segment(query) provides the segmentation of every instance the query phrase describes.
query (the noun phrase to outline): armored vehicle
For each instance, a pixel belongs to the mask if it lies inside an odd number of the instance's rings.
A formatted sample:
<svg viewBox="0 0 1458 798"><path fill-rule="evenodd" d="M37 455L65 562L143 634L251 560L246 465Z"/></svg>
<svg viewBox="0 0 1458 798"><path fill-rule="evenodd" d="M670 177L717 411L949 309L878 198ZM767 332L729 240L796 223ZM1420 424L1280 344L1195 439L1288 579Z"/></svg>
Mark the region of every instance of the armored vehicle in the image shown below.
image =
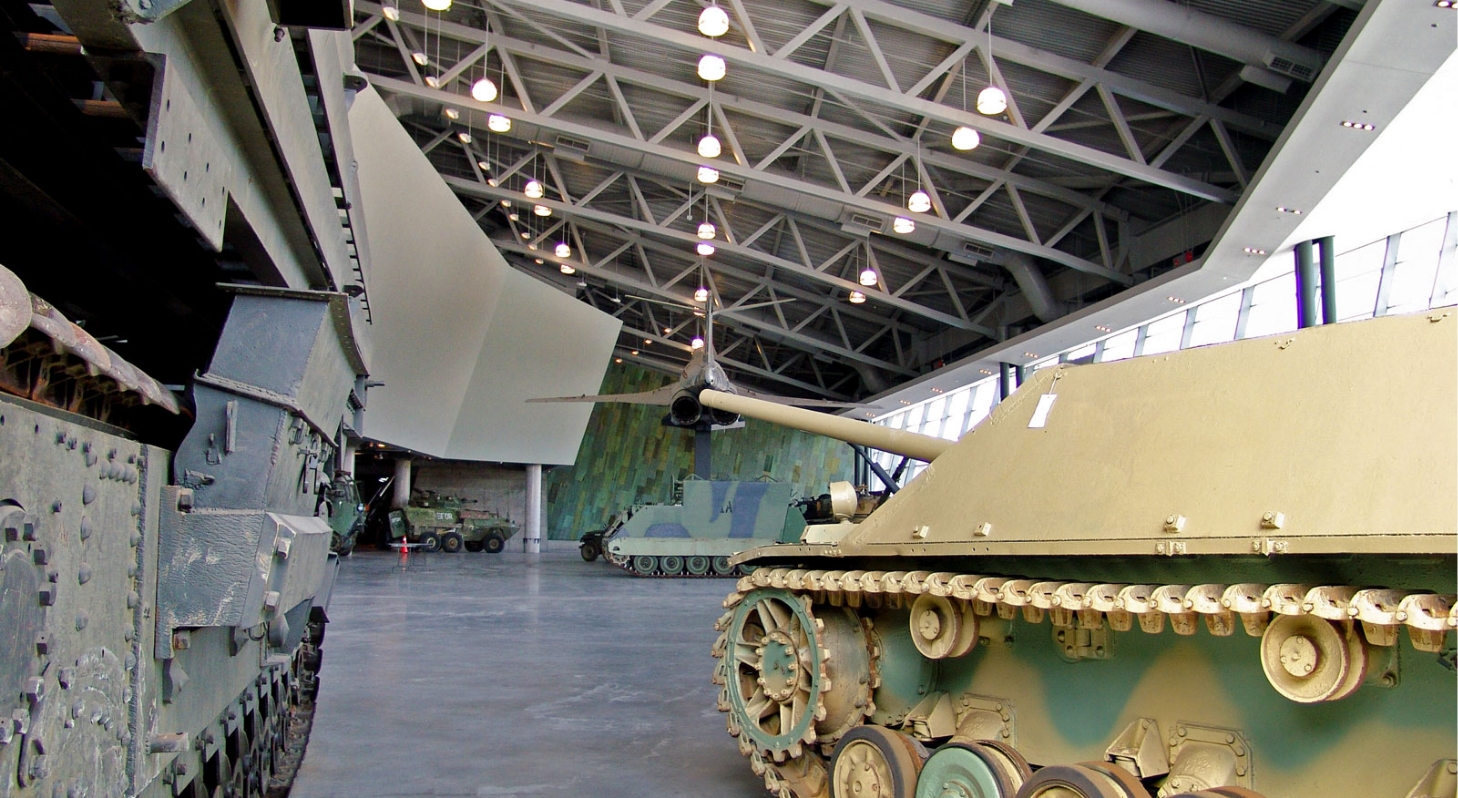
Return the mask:
<svg viewBox="0 0 1458 798"><path fill-rule="evenodd" d="M797 542L806 525L802 514L794 505L792 485L769 481L716 481L689 479L682 482L680 504L643 504L624 514L623 520L603 532L601 550L608 561L636 575L686 577L727 576L737 572L729 557L757 544Z"/></svg>
<svg viewBox="0 0 1458 798"><path fill-rule="evenodd" d="M509 520L489 512L471 509L465 506L475 501L443 496L433 491L425 491L419 495L412 497L411 504L402 510L394 510L389 513L389 535L391 540L402 539L421 544L424 550L457 553L463 549L474 552L500 553L504 548L505 542L520 529Z"/></svg>
<svg viewBox="0 0 1458 798"><path fill-rule="evenodd" d="M321 490L316 505L316 514L327 518L331 531L330 550L342 556L347 556L353 551L359 535L363 532L367 515L366 506L361 499L356 482L348 472L338 471L327 487Z"/></svg>
<svg viewBox="0 0 1458 798"><path fill-rule="evenodd" d="M859 525L809 526L800 544L749 549L731 561L755 568L726 599L713 652L728 730L771 792L783 798L1257 798L1455 796L1455 643L1458 498L1458 313L1446 308L1116 362L1042 369L957 444L705 391L704 404L931 460L926 470Z"/></svg>
<svg viewBox="0 0 1458 798"><path fill-rule="evenodd" d="M22 796L264 796L287 792L310 728L329 595L337 565L328 522L313 514L356 376L365 372L352 342L354 319L345 294L240 287L208 370L195 376L190 405L196 419L175 453L137 438L186 408L170 391L93 338L0 266L0 569L0 794Z"/></svg>

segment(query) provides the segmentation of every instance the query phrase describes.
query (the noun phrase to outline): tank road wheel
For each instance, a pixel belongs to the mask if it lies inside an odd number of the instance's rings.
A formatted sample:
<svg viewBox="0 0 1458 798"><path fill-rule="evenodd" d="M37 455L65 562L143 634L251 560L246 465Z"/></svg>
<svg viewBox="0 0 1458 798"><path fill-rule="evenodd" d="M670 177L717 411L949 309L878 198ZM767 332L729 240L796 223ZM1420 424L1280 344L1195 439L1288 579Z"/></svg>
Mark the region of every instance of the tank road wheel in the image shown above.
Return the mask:
<svg viewBox="0 0 1458 798"><path fill-rule="evenodd" d="M703 576L709 573L712 566L710 558L702 555L692 555L685 558L685 569L690 575L697 576Z"/></svg>
<svg viewBox="0 0 1458 798"><path fill-rule="evenodd" d="M864 630L849 609L823 608L823 617L812 616L810 599L781 589L767 588L751 591L733 610L721 645L715 645L724 658L719 677L724 683L722 708L730 714L727 722L731 735L741 736L741 750L769 752L777 763L800 756L807 744L834 743L874 709L866 676L871 673L870 647Z"/></svg>
<svg viewBox="0 0 1458 798"><path fill-rule="evenodd" d="M660 558L660 566L661 570L664 575L675 576L682 575L684 568L684 558L676 555L666 555Z"/></svg>
<svg viewBox="0 0 1458 798"><path fill-rule="evenodd" d="M955 603L944 597L924 592L915 599L910 614L911 637L919 652L929 659L937 659L961 657L971 651L978 639L978 620L969 603L959 602Z"/></svg>
<svg viewBox="0 0 1458 798"><path fill-rule="evenodd" d="M1261 794L1245 788L1230 786L1216 787L1201 791L1186 793L1170 796L1170 798L1266 798Z"/></svg>
<svg viewBox="0 0 1458 798"><path fill-rule="evenodd" d="M859 726L845 735L837 747L831 763L831 798L916 798L918 775L922 769L924 749L907 735L878 726ZM938 798L947 793L937 793Z"/></svg>
<svg viewBox="0 0 1458 798"><path fill-rule="evenodd" d="M656 573L658 568L658 558L653 556L645 555L636 555L630 558L630 566L632 571L641 575L652 575Z"/></svg>
<svg viewBox="0 0 1458 798"><path fill-rule="evenodd" d="M462 550L464 543L462 535L454 531L443 534L440 540L441 549L448 553L458 553Z"/></svg>
<svg viewBox="0 0 1458 798"><path fill-rule="evenodd" d="M504 550L505 544L505 539L498 534L492 533L487 536L483 541L484 549L487 553L496 554Z"/></svg>
<svg viewBox="0 0 1458 798"><path fill-rule="evenodd" d="M441 546L441 539L437 532L428 532L420 535L419 542L422 550L428 552L435 552L439 550Z"/></svg>
<svg viewBox="0 0 1458 798"><path fill-rule="evenodd" d="M938 749L924 765L916 789L916 798L1013 798L1023 783L1031 774L1023 769L1027 767L1025 762L1021 768L1000 750L977 743L951 742Z"/></svg>
<svg viewBox="0 0 1458 798"><path fill-rule="evenodd" d="M722 575L728 575L732 573L733 569L729 562L729 558L724 556L717 556L712 559L712 567L715 574Z"/></svg>
<svg viewBox="0 0 1458 798"><path fill-rule="evenodd" d="M1261 663L1268 681L1283 696L1297 703L1314 703L1337 700L1348 696L1360 686L1367 673L1368 655L1365 639L1356 630L1310 615L1295 616L1281 615L1273 619L1263 634L1261 642Z"/></svg>
<svg viewBox="0 0 1458 798"><path fill-rule="evenodd" d="M583 560L587 562L593 562L599 557L601 553L597 544L589 541L583 541L579 547L580 554Z"/></svg>
<svg viewBox="0 0 1458 798"><path fill-rule="evenodd" d="M1069 766L1048 766L1038 771L1017 791L1016 798L1150 798L1150 795L1136 777L1116 765L1103 762L1090 762Z"/></svg>
<svg viewBox="0 0 1458 798"><path fill-rule="evenodd" d="M484 547L484 542L479 540L474 541L464 541L464 547L467 552L476 553L483 551Z"/></svg>

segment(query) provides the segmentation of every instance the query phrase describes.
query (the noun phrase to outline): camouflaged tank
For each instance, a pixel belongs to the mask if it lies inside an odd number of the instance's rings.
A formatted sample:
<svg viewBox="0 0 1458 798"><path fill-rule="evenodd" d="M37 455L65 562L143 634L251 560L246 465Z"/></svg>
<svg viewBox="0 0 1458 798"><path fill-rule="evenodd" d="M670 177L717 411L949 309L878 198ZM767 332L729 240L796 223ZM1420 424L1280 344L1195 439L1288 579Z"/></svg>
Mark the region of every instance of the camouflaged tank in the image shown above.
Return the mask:
<svg viewBox="0 0 1458 798"><path fill-rule="evenodd" d="M926 470L859 525L810 526L799 545L751 549L733 560L757 568L725 599L714 673L729 732L771 792L783 798L1312 798L1370 796L1452 798L1455 794L1455 551L1458 547L1458 428L1458 318L1449 308L1103 364L1044 368L956 444L706 391L704 404L931 460Z"/></svg>
<svg viewBox="0 0 1458 798"><path fill-rule="evenodd" d="M600 551L608 561L638 576L698 577L735 575L740 572L729 558L753 546L785 542L798 542L806 524L789 484L770 481L715 481L691 479L682 482L680 503L640 505L622 514L601 535Z"/></svg>

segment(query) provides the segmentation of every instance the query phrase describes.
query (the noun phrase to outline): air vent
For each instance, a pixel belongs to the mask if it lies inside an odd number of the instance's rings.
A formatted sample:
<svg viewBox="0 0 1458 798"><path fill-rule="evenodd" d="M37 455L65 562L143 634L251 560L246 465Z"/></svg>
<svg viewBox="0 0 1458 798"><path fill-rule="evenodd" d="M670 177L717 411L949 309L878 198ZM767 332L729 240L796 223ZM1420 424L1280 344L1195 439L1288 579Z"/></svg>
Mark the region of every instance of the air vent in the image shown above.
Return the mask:
<svg viewBox="0 0 1458 798"><path fill-rule="evenodd" d="M846 223L863 227L876 231L880 231L884 229L885 223L885 219L875 215L852 211Z"/></svg>
<svg viewBox="0 0 1458 798"><path fill-rule="evenodd" d="M591 148L591 142L563 135L557 135L555 142L555 154L559 157L580 162L584 161Z"/></svg>
<svg viewBox="0 0 1458 798"><path fill-rule="evenodd" d="M1313 81L1317 73L1317 68L1308 65L1300 64L1278 55L1268 53L1264 61L1267 67L1275 72L1295 78L1309 83Z"/></svg>
<svg viewBox="0 0 1458 798"><path fill-rule="evenodd" d="M972 242L963 242L961 253L965 256L978 259L990 259L995 253L994 249Z"/></svg>
<svg viewBox="0 0 1458 798"><path fill-rule="evenodd" d="M736 194L741 193L744 189L745 185L744 181L739 178L725 174L721 172L718 181L714 185L725 190Z"/></svg>

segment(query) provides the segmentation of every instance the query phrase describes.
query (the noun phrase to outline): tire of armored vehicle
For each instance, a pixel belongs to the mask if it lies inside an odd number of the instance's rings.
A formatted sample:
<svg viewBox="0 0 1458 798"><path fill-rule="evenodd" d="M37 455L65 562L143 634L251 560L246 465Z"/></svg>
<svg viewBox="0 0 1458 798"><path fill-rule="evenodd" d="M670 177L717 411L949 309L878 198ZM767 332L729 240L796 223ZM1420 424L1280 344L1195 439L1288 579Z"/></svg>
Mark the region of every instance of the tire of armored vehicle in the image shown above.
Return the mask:
<svg viewBox="0 0 1458 798"><path fill-rule="evenodd" d="M713 676L730 733L772 793L785 798L1320 798L1455 796L1458 719L1454 648L1458 499L1458 320L1452 307L1104 364L1044 368L955 445L705 390L704 404L931 460L927 469L858 526L809 527L801 545L764 547L740 554L736 562L758 566L725 600Z"/></svg>

